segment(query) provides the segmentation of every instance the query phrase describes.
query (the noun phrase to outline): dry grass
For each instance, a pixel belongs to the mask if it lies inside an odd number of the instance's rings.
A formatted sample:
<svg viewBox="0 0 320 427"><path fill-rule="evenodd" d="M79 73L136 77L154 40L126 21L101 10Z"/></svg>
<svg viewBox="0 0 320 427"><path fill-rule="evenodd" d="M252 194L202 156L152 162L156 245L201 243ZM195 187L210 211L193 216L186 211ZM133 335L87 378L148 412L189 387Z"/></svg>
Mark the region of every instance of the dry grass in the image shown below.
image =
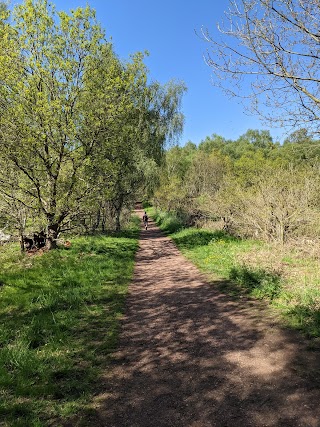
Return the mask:
<svg viewBox="0 0 320 427"><path fill-rule="evenodd" d="M320 239L296 239L286 243L285 245L273 244L264 245L257 247L250 251L238 254L236 262L250 269L262 269L273 274L280 276L282 281L282 289L274 303L285 315L291 325L305 331L310 336L320 336Z"/></svg>

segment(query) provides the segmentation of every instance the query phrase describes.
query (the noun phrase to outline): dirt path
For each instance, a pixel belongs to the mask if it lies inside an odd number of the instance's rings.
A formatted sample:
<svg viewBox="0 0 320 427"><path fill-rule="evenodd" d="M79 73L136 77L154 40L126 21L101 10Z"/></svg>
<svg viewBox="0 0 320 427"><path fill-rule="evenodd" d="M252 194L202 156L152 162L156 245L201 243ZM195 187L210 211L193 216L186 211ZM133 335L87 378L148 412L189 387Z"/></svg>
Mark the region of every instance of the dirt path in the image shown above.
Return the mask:
<svg viewBox="0 0 320 427"><path fill-rule="evenodd" d="M134 278L128 300L126 316L123 321L120 345L115 355L112 369L105 379L104 392L97 397L97 418L94 424L109 427L228 427L293 426L320 427L320 368L319 351L309 350L296 333L279 328L266 313L263 304L244 299L238 301L221 294L213 284L209 284L193 265L183 258L172 242L151 223L148 231L142 231Z"/></svg>

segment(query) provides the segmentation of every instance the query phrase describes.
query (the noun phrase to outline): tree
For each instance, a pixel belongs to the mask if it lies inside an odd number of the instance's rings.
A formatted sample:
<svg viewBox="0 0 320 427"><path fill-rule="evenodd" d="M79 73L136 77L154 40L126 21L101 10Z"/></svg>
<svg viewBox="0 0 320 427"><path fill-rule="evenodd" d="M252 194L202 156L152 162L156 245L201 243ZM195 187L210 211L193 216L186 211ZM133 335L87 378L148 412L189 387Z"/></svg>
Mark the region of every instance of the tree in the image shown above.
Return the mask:
<svg viewBox="0 0 320 427"><path fill-rule="evenodd" d="M96 67L96 71L91 77L87 93L94 93L96 98L91 101L93 121L98 122L98 128L96 148L86 168L86 174L92 177L92 185L95 193L90 196L90 205L94 207L95 213L91 211L90 215L96 216L97 220L95 226L97 226L106 205L112 206L116 224L115 229L120 230L120 215L125 202L129 199L136 190L137 170L137 152L142 149L141 138L138 131L141 116L140 112L146 87L147 75L146 69L143 63L143 55L139 53L133 56L131 61L123 63L116 57L111 58L107 51L101 57ZM90 138L91 127L89 131L86 137ZM97 88L99 96L97 97Z"/></svg>
<svg viewBox="0 0 320 427"><path fill-rule="evenodd" d="M3 1L1 1L0 4L0 15L2 15L6 13L7 11L7 3ZM1 19L3 19L2 17Z"/></svg>
<svg viewBox="0 0 320 427"><path fill-rule="evenodd" d="M26 0L24 4L15 8L13 27L7 24L3 29L1 49L6 51L7 55L0 56L1 136L2 157L16 170L23 174L25 180L19 183L16 190L24 193L24 199L36 201L37 207L47 220L48 248L54 247L61 223L66 219L76 201L83 197L87 188L81 184L78 178L87 159L91 154L96 142L96 130L92 121L88 124L88 116L83 109L83 105L90 97L85 89L90 78L95 57L100 54L103 43L103 34L99 26L95 23L94 12L88 7L74 11L69 15L62 12L56 13L54 7L46 1ZM88 139L89 128L92 133Z"/></svg>
<svg viewBox="0 0 320 427"><path fill-rule="evenodd" d="M301 128L291 133L284 141L283 145L288 144L296 144L311 145L319 141L315 141L312 136L313 135L310 135L307 129L303 128Z"/></svg>
<svg viewBox="0 0 320 427"><path fill-rule="evenodd" d="M300 234L314 228L319 219L317 204L317 197L318 177L311 168L293 167L259 157L260 159L252 159L251 165L248 159L241 159L235 165L234 171L226 177L216 198L216 210L224 219L229 231L245 237L251 237L260 238L266 241L277 241L283 243L291 236Z"/></svg>
<svg viewBox="0 0 320 427"><path fill-rule="evenodd" d="M207 136L204 140L201 141L199 145L199 149L207 153L208 154L212 152L214 150L219 150L223 151L225 147L231 141L227 141L224 137L216 134L212 134L211 137Z"/></svg>
<svg viewBox="0 0 320 427"><path fill-rule="evenodd" d="M313 166L318 169L320 154L320 147L319 140L315 139L305 128L301 128L291 133L284 141L283 145L280 150L274 154L278 157L285 159L289 162L294 165L306 165Z"/></svg>
<svg viewBox="0 0 320 427"><path fill-rule="evenodd" d="M151 192L155 185L146 181L155 175L151 172L161 163L165 145L181 133L183 122L183 117L180 112L181 97L185 89L184 85L172 81L164 85L154 82L147 85L147 73L142 54L138 53L132 57L132 62L122 63L118 60L115 64L117 71L117 84L121 86L121 90L116 92L116 97L111 101L119 107L119 93L123 104L122 108L118 110L117 116L111 123L106 113L100 118L108 132L102 135L92 163L90 174L94 173L95 179L98 184L97 191L101 198L102 205L108 204L112 209L115 222L115 228L118 232L121 227L120 221L121 213L124 207L130 207L136 198L137 193L146 189ZM98 78L98 84L102 89L103 94L106 77L99 71ZM104 69L109 66L106 62Z"/></svg>
<svg viewBox="0 0 320 427"><path fill-rule="evenodd" d="M226 14L227 24L223 23L218 26L218 34L212 37L208 30L203 29L202 33L211 46L206 59L208 64L213 70L217 78L216 83L230 94L252 100L251 106L253 110L269 120L284 125L307 127L314 132L319 132L320 108L320 51L319 47L320 37L319 33L320 5L319 0L231 0L229 10Z"/></svg>
<svg viewBox="0 0 320 427"><path fill-rule="evenodd" d="M45 220L47 232L47 248L55 248L58 232L80 220L85 227L86 216L96 216L95 224L90 224L93 229L99 222L99 216L108 202L115 210L116 228L120 230L120 216L123 206L130 203L143 181L145 164L148 164L149 174L152 161L159 163L166 143L181 133L183 122L180 106L184 86L169 82L166 86L158 83L147 84L147 73L142 54L136 53L128 62L121 62L114 52L111 44L105 41L104 33L95 20L95 12L88 7L76 9L69 14L62 12L57 13L53 5L46 0L27 0L15 8L12 25L7 21L8 11L4 10L0 20L0 125L1 161L14 173L7 175L4 168L0 168L0 199L9 206L9 198L37 214Z"/></svg>

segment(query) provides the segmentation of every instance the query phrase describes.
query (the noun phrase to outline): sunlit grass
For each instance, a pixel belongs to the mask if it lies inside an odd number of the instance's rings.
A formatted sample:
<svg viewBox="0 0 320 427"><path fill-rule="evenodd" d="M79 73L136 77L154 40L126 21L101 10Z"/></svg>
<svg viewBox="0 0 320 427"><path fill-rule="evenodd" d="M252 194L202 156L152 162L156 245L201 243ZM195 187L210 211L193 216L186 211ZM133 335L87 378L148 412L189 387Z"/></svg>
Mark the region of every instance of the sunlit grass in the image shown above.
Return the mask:
<svg viewBox="0 0 320 427"><path fill-rule="evenodd" d="M173 234L171 236L181 251L200 268L214 275L219 278L223 278L227 277L232 267L234 267L236 256L241 253L247 251L260 244L257 242L238 239L228 235L222 231L218 231L190 228Z"/></svg>
<svg viewBox="0 0 320 427"><path fill-rule="evenodd" d="M118 334L119 320L122 314L128 284L132 278L135 253L137 249L138 230L136 226L127 235L123 232L122 237L95 236L72 239L71 249L61 249L33 257L21 255L16 245L8 246L0 252L1 271L0 276L0 426L41 426L49 424L54 420L64 420L76 413L90 410L90 397L99 383L99 372L107 366L110 353L116 346Z"/></svg>

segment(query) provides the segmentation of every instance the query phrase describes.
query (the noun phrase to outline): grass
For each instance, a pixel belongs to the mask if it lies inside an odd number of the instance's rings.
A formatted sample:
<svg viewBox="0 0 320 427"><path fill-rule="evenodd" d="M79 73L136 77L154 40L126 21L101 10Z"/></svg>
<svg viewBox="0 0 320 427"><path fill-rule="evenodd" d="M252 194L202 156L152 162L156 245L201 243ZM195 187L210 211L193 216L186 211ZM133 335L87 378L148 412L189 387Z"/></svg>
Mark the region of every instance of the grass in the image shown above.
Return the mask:
<svg viewBox="0 0 320 427"><path fill-rule="evenodd" d="M240 285L242 289L245 289L252 296L256 298L262 299L266 299L272 301L280 295L282 285L280 276L262 269L256 268L252 268L244 266L231 267L229 274L229 278L234 282Z"/></svg>
<svg viewBox="0 0 320 427"><path fill-rule="evenodd" d="M151 210L150 213L165 232L170 235L182 253L210 277L214 279L229 279L227 283L223 280L222 290L233 295L245 294L250 296L268 301L282 316L287 325L300 330L308 336L316 338L320 337L320 268L319 264L320 254L315 256L314 249L304 247L293 250L290 246L270 245L258 241L236 238L227 234L220 230L216 230L189 228L184 229L175 216L169 214L157 213Z"/></svg>
<svg viewBox="0 0 320 427"><path fill-rule="evenodd" d="M183 228L183 223L181 219L175 214L157 210L152 207L148 207L150 208L146 208L147 213L154 219L157 224L161 229L163 231L167 234L173 233Z"/></svg>
<svg viewBox="0 0 320 427"><path fill-rule="evenodd" d="M90 414L90 401L94 391L98 385L100 372L108 366L108 357L117 344L119 320L122 316L127 287L133 275L134 258L138 245L137 240L139 231L136 223L132 229L118 237L96 236L74 238L70 249L61 249L38 256L20 255L17 245L11 245L1 250L0 261L0 426L31 426L60 425L76 414Z"/></svg>

